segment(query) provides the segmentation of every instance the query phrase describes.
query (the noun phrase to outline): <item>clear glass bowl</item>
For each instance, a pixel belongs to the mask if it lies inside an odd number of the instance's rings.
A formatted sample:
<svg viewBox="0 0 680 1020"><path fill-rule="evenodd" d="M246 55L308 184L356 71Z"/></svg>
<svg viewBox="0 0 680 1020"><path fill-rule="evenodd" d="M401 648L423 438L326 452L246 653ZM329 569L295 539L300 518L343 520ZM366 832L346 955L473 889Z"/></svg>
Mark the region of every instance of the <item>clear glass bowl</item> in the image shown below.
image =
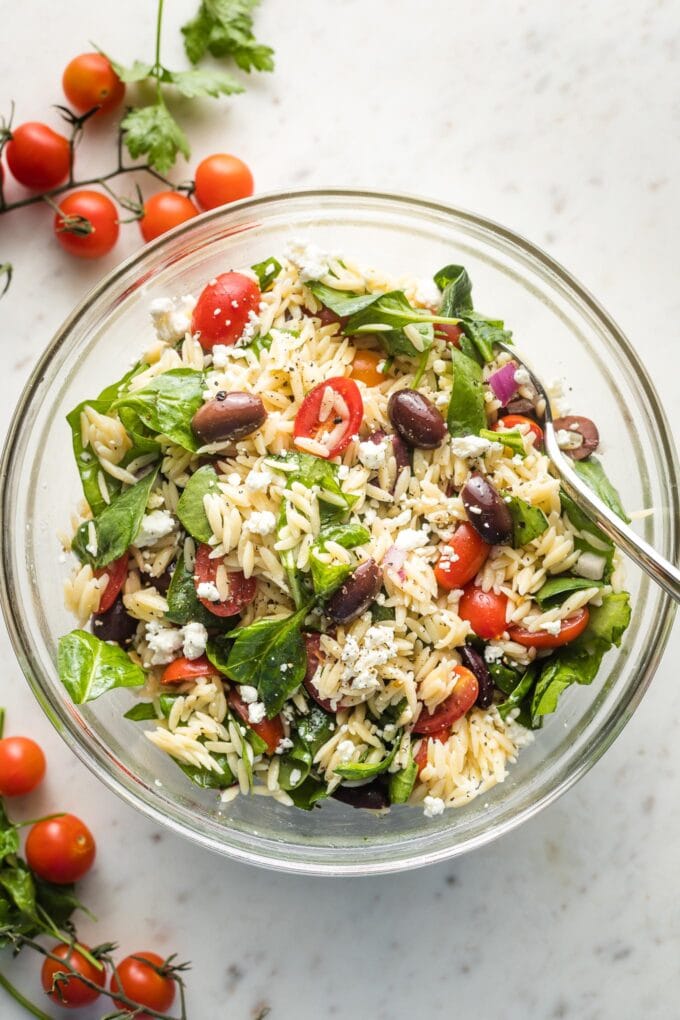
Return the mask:
<svg viewBox="0 0 680 1020"><path fill-rule="evenodd" d="M147 310L153 297L194 292L220 271L257 262L280 252L291 239L301 235L327 249L336 249L395 273L429 276L444 263L463 262L473 278L475 306L506 319L519 345L547 380L565 376L572 409L592 416L600 426L607 469L629 510L653 506L656 512L639 525L646 538L672 560L678 556L678 470L665 416L639 358L613 321L569 274L536 247L494 223L440 204L412 198L339 190L298 192L254 198L194 219L121 265L89 294L56 335L29 380L13 419L1 467L0 492L3 531L2 602L12 641L29 684L54 725L87 766L114 791L151 817L203 845L237 859L281 870L314 874L362 874L388 872L438 861L476 848L523 822L570 787L605 751L629 719L651 679L666 642L672 618L671 601L629 565L634 617L621 648L609 655L593 687L571 690L532 744L524 750L504 783L464 808L427 821L420 810L403 807L382 818L331 801L310 813L283 808L268 798L240 798L225 806L188 783L178 768L143 737L141 726L121 718L131 694L119 690L85 707L73 706L58 680L55 664L57 638L75 625L62 603L62 582L68 567L60 562L56 531L68 525L70 511L81 495L64 414L122 373L152 334Z"/></svg>

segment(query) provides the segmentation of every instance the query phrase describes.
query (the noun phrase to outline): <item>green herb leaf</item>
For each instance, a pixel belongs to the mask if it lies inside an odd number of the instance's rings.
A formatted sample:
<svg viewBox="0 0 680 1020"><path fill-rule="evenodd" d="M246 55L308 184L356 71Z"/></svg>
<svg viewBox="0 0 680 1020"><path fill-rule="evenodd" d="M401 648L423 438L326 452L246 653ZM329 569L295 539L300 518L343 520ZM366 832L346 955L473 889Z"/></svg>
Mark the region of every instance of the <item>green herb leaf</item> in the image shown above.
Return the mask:
<svg viewBox="0 0 680 1020"><path fill-rule="evenodd" d="M619 494L607 477L600 461L592 456L584 460L572 462L574 469L586 483L600 498L607 506L625 522L630 523L630 519L623 508Z"/></svg>
<svg viewBox="0 0 680 1020"><path fill-rule="evenodd" d="M343 492L338 480L339 465L309 454L301 453L289 453L285 456L281 455L267 459L267 464L276 469L284 470L287 477L287 488L294 482L298 482L309 488L318 485L319 491L320 513L323 525L337 523L338 517L342 518L356 503L357 497ZM328 493L342 502L345 506L338 506L337 502L324 501L324 493ZM295 470L291 470L291 465L295 465Z"/></svg>
<svg viewBox="0 0 680 1020"><path fill-rule="evenodd" d="M248 684L257 688L259 697L264 704L268 718L275 716L288 698L296 691L305 676L307 664L305 645L300 628L310 607L303 607L295 613L283 619L260 619L249 625L231 632L235 640L228 659L226 672L231 679L240 684Z"/></svg>
<svg viewBox="0 0 680 1020"><path fill-rule="evenodd" d="M459 324L467 338L473 346L480 359L485 363L493 361L496 355L494 345L499 342L512 343L512 333L504 328L503 320L492 320L472 311L459 313Z"/></svg>
<svg viewBox="0 0 680 1020"><path fill-rule="evenodd" d="M154 468L141 480L114 499L94 521L85 521L80 525L72 542L72 548L81 561L89 564L96 569L103 567L124 554L138 535L151 490L156 479L158 468ZM94 528L97 542L96 553L87 548L90 543L89 536L91 524Z"/></svg>
<svg viewBox="0 0 680 1020"><path fill-rule="evenodd" d="M231 57L241 69L247 72L251 70L273 71L273 49L256 41L253 32L252 11L260 0L202 0L196 17L182 27L185 50L190 61L195 64L208 52L217 57Z"/></svg>
<svg viewBox="0 0 680 1020"><path fill-rule="evenodd" d="M418 767L410 752L408 762L405 767L397 772L390 774L388 791L389 799L391 804L401 804L407 802L411 794L418 776Z"/></svg>
<svg viewBox="0 0 680 1020"><path fill-rule="evenodd" d="M212 530L206 514L203 501L205 496L219 491L217 472L209 465L205 465L192 475L179 500L177 508L177 516L188 533L199 542L207 543L212 535Z"/></svg>
<svg viewBox="0 0 680 1020"><path fill-rule="evenodd" d="M355 524L332 525L321 529L317 538L310 548L310 565L314 592L320 599L325 599L339 587L354 568L354 564L329 564L320 559L319 554L325 553L327 542L332 541L346 549L352 549L370 542L370 532L363 525Z"/></svg>
<svg viewBox="0 0 680 1020"><path fill-rule="evenodd" d="M126 711L123 717L132 721L156 721L158 717L154 704L150 702L139 702Z"/></svg>
<svg viewBox="0 0 680 1020"><path fill-rule="evenodd" d="M631 616L630 597L626 592L605 594L600 606L589 606L590 617L588 626L581 639L585 645L593 639L605 642L609 645L619 646L623 635L629 624Z"/></svg>
<svg viewBox="0 0 680 1020"><path fill-rule="evenodd" d="M275 257L271 257L250 267L257 275L261 292L265 292L282 270L281 264Z"/></svg>
<svg viewBox="0 0 680 1020"><path fill-rule="evenodd" d="M519 454L522 458L526 457L526 453L522 434L518 430L503 432L505 431L494 431L484 428L479 433L480 437L488 440L492 442L500 443L504 446L512 450L513 454Z"/></svg>
<svg viewBox="0 0 680 1020"><path fill-rule="evenodd" d="M65 926L76 909L80 909L91 917L90 913L75 895L75 888L73 884L58 885L44 880L35 875L34 879L36 903L49 917L56 926L61 928Z"/></svg>
<svg viewBox="0 0 680 1020"><path fill-rule="evenodd" d="M518 497L503 493L502 498L507 505L512 518L513 526L512 547L518 550L545 532L550 525L543 511Z"/></svg>
<svg viewBox="0 0 680 1020"><path fill-rule="evenodd" d="M0 800L0 863L8 856L18 853L20 843L18 830L13 824L8 817L2 800Z"/></svg>
<svg viewBox="0 0 680 1020"><path fill-rule="evenodd" d="M561 508L573 527L579 532L579 536L575 540L575 547L582 551L591 552L604 558L606 562L603 579L606 583L609 579L612 570L615 547L605 534L574 502L562 489L560 495Z"/></svg>
<svg viewBox="0 0 680 1020"><path fill-rule="evenodd" d="M459 351L455 347L451 347L453 374L453 386L447 414L447 425L450 434L455 437L478 435L487 423L485 410L484 391L481 368L475 361Z"/></svg>
<svg viewBox="0 0 680 1020"><path fill-rule="evenodd" d="M35 886L31 872L20 860L15 867L3 866L0 870L0 885L8 893L11 900L20 912L33 920L37 922Z"/></svg>
<svg viewBox="0 0 680 1020"><path fill-rule="evenodd" d="M487 662L487 667L492 678L495 686L505 694L510 694L517 684L520 677L519 672L496 660L492 662Z"/></svg>
<svg viewBox="0 0 680 1020"><path fill-rule="evenodd" d="M459 312L472 309L473 305L471 295L472 283L464 267L454 264L445 266L434 275L434 281L443 293L440 307L441 315L456 316Z"/></svg>
<svg viewBox="0 0 680 1020"><path fill-rule="evenodd" d="M172 442L193 453L200 446L191 427L191 419L203 402L204 375L196 370L183 368L172 370L157 376L143 388L120 398L112 404L112 409L131 408L148 427L158 434L166 435Z"/></svg>
<svg viewBox="0 0 680 1020"><path fill-rule="evenodd" d="M190 99L210 96L216 98L222 95L228 95L241 93L245 91L244 87L226 72L204 68L177 72L165 70L161 80L165 83L174 85L183 96Z"/></svg>
<svg viewBox="0 0 680 1020"><path fill-rule="evenodd" d="M533 597L540 607L561 603L569 595L576 591L586 590L594 587L601 588L604 582L585 578L559 575L548 580Z"/></svg>
<svg viewBox="0 0 680 1020"><path fill-rule="evenodd" d="M386 757L377 762L358 762L341 765L334 769L334 772L342 777L351 781L371 778L386 771L392 763L401 742L401 734L397 734L393 746Z"/></svg>
<svg viewBox="0 0 680 1020"><path fill-rule="evenodd" d="M142 81L150 76L153 70L153 65L143 61L135 60L131 66L127 67L107 57L107 59L122 82L129 84Z"/></svg>
<svg viewBox="0 0 680 1020"><path fill-rule="evenodd" d="M58 646L58 668L59 676L75 704L81 704L94 700L113 688L142 686L145 682L145 673L138 665L134 664L125 652L117 645L106 643L85 630L75 630L60 638Z"/></svg>
<svg viewBox="0 0 680 1020"><path fill-rule="evenodd" d="M121 127L125 144L130 154L134 159L145 155L150 165L163 174L172 167L179 153L189 159L190 151L186 136L163 102L155 104L130 110L122 120Z"/></svg>

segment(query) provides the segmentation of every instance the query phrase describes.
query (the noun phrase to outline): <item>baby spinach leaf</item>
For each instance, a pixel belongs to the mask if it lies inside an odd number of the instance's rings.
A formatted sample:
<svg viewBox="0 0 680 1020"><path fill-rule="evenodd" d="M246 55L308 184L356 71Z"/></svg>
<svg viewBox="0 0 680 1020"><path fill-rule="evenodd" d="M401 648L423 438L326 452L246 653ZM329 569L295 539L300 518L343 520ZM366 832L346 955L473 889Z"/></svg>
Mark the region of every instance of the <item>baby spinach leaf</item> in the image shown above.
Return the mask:
<svg viewBox="0 0 680 1020"><path fill-rule="evenodd" d="M271 718L278 713L286 700L296 691L305 675L307 664L305 645L300 628L309 610L307 605L288 617L281 619L260 619L249 625L231 632L229 636L235 639L227 663L226 674L237 683L248 684L257 688L259 698L265 705L267 717Z"/></svg>
<svg viewBox="0 0 680 1020"><path fill-rule="evenodd" d="M207 543L213 534L205 511L203 501L205 496L219 491L218 477L213 467L205 465L192 475L180 498L177 508L177 515L187 532L200 543Z"/></svg>
<svg viewBox="0 0 680 1020"><path fill-rule="evenodd" d="M301 786L308 776L312 765L312 753L306 743L298 737L294 738L293 747L282 755L279 769L278 780L280 787L285 790L289 791Z"/></svg>
<svg viewBox="0 0 680 1020"><path fill-rule="evenodd" d="M328 564L319 558L319 553L324 553L326 549L326 543L331 540L346 549L351 549L364 544L370 541L370 532L363 526L356 523L340 525L332 525L322 529L310 549L310 565L313 585L315 594L320 598L325 599L336 590L353 570L353 564Z"/></svg>
<svg viewBox="0 0 680 1020"><path fill-rule="evenodd" d="M205 768L191 765L179 761L175 762L183 772L194 784L203 789L225 789L235 784L236 780L229 766L227 756L223 754L213 752L212 755L221 770L219 773Z"/></svg>
<svg viewBox="0 0 680 1020"><path fill-rule="evenodd" d="M99 461L92 449L83 447L80 418L85 406L90 406L99 413L105 414L109 405L102 401L83 401L65 417L71 429L73 451L81 481L84 496L95 518L105 509L107 505L101 494L98 482L98 477L101 466ZM120 482L110 477L106 480L109 493L116 492L120 489Z"/></svg>
<svg viewBox="0 0 680 1020"><path fill-rule="evenodd" d="M167 594L168 610L165 615L166 619L177 624L184 625L192 621L199 622L211 630L223 630L233 625L233 619L218 617L205 608L197 598L193 572L186 567L183 552L180 552Z"/></svg>
<svg viewBox="0 0 680 1020"><path fill-rule="evenodd" d="M436 274L434 280L443 292L440 311L443 316L457 317L467 343L461 345L463 353L485 363L493 361L495 356L494 345L500 341L511 343L512 332L505 330L503 321L488 318L473 310L471 294L472 286L469 276L462 266L452 265L445 267Z"/></svg>
<svg viewBox="0 0 680 1020"><path fill-rule="evenodd" d="M452 316L464 311L472 309L473 305L471 296L472 284L465 268L459 265L452 264L444 267L435 274L433 280L443 293L440 306L440 310L443 315Z"/></svg>
<svg viewBox="0 0 680 1020"><path fill-rule="evenodd" d="M158 472L157 467L150 471L145 477L114 499L93 522L84 521L79 527L72 542L72 548L82 563L88 563L95 569L103 567L123 555L134 541L139 531L150 494ZM96 536L96 554L88 548L90 523L93 523Z"/></svg>
<svg viewBox="0 0 680 1020"><path fill-rule="evenodd" d="M374 602L369 609L372 621L374 623L385 621L391 621L395 619L395 611L394 607L387 606Z"/></svg>
<svg viewBox="0 0 680 1020"><path fill-rule="evenodd" d="M263 336L257 335L247 346L255 355L259 359L263 350L270 350L273 340L273 338L269 332Z"/></svg>
<svg viewBox="0 0 680 1020"><path fill-rule="evenodd" d="M142 389L124 395L113 403L112 409L131 408L154 433L165 435L173 442L191 452L196 451L200 445L191 427L193 415L203 403L203 373L192 369L183 368L171 370L155 377Z"/></svg>
<svg viewBox="0 0 680 1020"><path fill-rule="evenodd" d="M600 461L592 456L584 460L573 462L573 467L590 488L595 492L606 505L626 523L630 523L630 519L623 508L619 494L607 477Z"/></svg>
<svg viewBox="0 0 680 1020"><path fill-rule="evenodd" d="M206 654L209 660L216 669L221 673L226 675L228 657L231 649L232 643L231 639L227 638L223 635L219 635L209 639L206 649Z"/></svg>
<svg viewBox="0 0 680 1020"><path fill-rule="evenodd" d="M557 604L564 601L566 597L574 592L588 589L594 587L599 588L603 587L603 582L580 577L564 576L560 575L552 578L545 582L538 592L533 596L535 600L541 607Z"/></svg>
<svg viewBox="0 0 680 1020"><path fill-rule="evenodd" d="M514 454L517 454L523 458L526 456L522 434L517 430L507 432L499 431L497 432L484 428L479 431L479 436L492 442L501 443L502 445L511 449Z"/></svg>
<svg viewBox="0 0 680 1020"><path fill-rule="evenodd" d="M409 753L409 759L407 764L402 769L397 772L390 774L388 791L389 799L391 804L401 804L407 802L415 785L418 773L418 767L411 753Z"/></svg>
<svg viewBox="0 0 680 1020"><path fill-rule="evenodd" d="M586 644L593 639L599 640L618 647L622 637L630 622L631 614L630 597L627 592L605 594L600 606L589 606L590 617L588 626L581 639Z"/></svg>
<svg viewBox="0 0 680 1020"><path fill-rule="evenodd" d="M260 289L262 292L266 291L274 280L280 273L282 269L281 263L275 258L271 258L251 266L252 270L257 274Z"/></svg>
<svg viewBox="0 0 680 1020"><path fill-rule="evenodd" d="M340 765L334 769L335 774L351 781L371 778L386 771L393 761L401 741L401 734L397 734L392 748L385 758L377 762L357 762Z"/></svg>
<svg viewBox="0 0 680 1020"><path fill-rule="evenodd" d="M550 525L543 511L518 497L503 493L503 499L507 505L512 518L513 525L512 548L517 549L521 548L545 532Z"/></svg>
<svg viewBox="0 0 680 1020"><path fill-rule="evenodd" d="M60 638L58 646L58 675L76 705L94 700L113 688L142 686L145 681L144 671L134 663L119 646L105 642L84 630L75 630Z"/></svg>
<svg viewBox="0 0 680 1020"><path fill-rule="evenodd" d="M154 704L150 702L138 702L124 713L124 718L133 721L156 721L158 717Z"/></svg>
<svg viewBox="0 0 680 1020"><path fill-rule="evenodd" d="M485 409L484 392L481 367L473 360L452 346L451 353L453 372L453 385L447 415L447 425L450 434L455 437L477 435L487 424Z"/></svg>
<svg viewBox="0 0 680 1020"><path fill-rule="evenodd" d="M536 667L533 665L528 667L524 674L516 685L510 692L505 701L498 705L498 710L501 718L506 719L507 715L515 708L519 707L529 695L532 689L536 679Z"/></svg>
<svg viewBox="0 0 680 1020"><path fill-rule="evenodd" d="M329 713L325 712L319 705L312 704L307 715L300 717L297 723L297 731L300 737L308 747L313 757L320 748L329 740L336 728L335 717Z"/></svg>
<svg viewBox="0 0 680 1020"><path fill-rule="evenodd" d="M289 795L293 801L294 805L301 809L311 811L320 800L326 799L328 795L326 785L310 775L301 785L294 789L289 791Z"/></svg>
<svg viewBox="0 0 680 1020"><path fill-rule="evenodd" d="M294 482L298 482L309 488L317 486L319 490L320 513L323 525L339 522L354 505L358 497L343 492L338 480L339 465L309 454L301 453L289 453L285 455L275 456L267 459L266 463L275 469L280 465L282 470L286 473L288 488ZM325 492L336 498L337 502L329 502L323 498ZM289 470L293 464L296 470ZM338 502L344 504L339 507Z"/></svg>
<svg viewBox="0 0 680 1020"><path fill-rule="evenodd" d="M378 295L373 295L373 301L353 313L343 331L349 335L365 333L379 333L391 330L401 330L409 324L448 322L456 325L459 319L433 313L426 309L415 308L411 305L402 291L392 291Z"/></svg>
<svg viewBox="0 0 680 1020"><path fill-rule="evenodd" d="M487 662L487 667L493 679L494 686L506 694L510 694L516 685L520 677L520 673L516 670L499 661Z"/></svg>
<svg viewBox="0 0 680 1020"><path fill-rule="evenodd" d="M349 317L373 304L379 296L375 294L358 295L350 291L337 290L317 281L310 281L307 285L312 294L327 308L340 318Z"/></svg>
<svg viewBox="0 0 680 1020"><path fill-rule="evenodd" d="M606 583L611 575L615 549L614 545L605 534L574 502L562 489L560 495L561 509L572 525L581 535L574 540L575 547L581 551L592 552L604 558L606 563L603 579Z"/></svg>
<svg viewBox="0 0 680 1020"><path fill-rule="evenodd" d="M495 320L489 319L472 310L467 312L461 312L459 324L467 338L473 346L480 359L485 363L493 361L496 355L494 345L499 342L504 342L508 344L512 342L512 333L504 328L503 320Z"/></svg>

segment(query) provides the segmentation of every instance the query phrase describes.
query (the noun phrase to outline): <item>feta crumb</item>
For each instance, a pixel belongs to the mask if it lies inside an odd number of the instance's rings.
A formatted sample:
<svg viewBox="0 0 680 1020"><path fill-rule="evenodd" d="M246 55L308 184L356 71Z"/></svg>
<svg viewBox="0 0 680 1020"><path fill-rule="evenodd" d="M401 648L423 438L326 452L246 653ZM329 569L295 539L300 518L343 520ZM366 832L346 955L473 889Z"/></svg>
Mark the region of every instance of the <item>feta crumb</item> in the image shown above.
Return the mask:
<svg viewBox="0 0 680 1020"><path fill-rule="evenodd" d="M197 585L196 590L197 598L212 602L220 602L221 600L219 590L213 581L202 581Z"/></svg>
<svg viewBox="0 0 680 1020"><path fill-rule="evenodd" d="M579 448L583 443L583 437L580 432L568 429L558 429L555 434L559 448L566 450Z"/></svg>
<svg viewBox="0 0 680 1020"><path fill-rule="evenodd" d="M606 558L591 552L582 552L573 568L573 572L579 576L593 580L601 580L603 576L606 565Z"/></svg>
<svg viewBox="0 0 680 1020"><path fill-rule="evenodd" d="M444 801L441 798L428 795L424 798L424 815L428 818L433 818L443 813L445 809Z"/></svg>
<svg viewBox="0 0 680 1020"><path fill-rule="evenodd" d="M265 469L261 470L252 469L246 477L245 482L246 489L252 492L266 491L266 490L273 480L271 473Z"/></svg>
<svg viewBox="0 0 680 1020"><path fill-rule="evenodd" d="M440 290L432 278L421 278L416 281L415 300L420 304L431 307L437 308L440 304L441 296Z"/></svg>
<svg viewBox="0 0 680 1020"><path fill-rule="evenodd" d="M345 667L340 677L342 682L349 682L353 690L366 690L379 687L378 667L387 663L393 655L394 631L386 624L377 624L368 628L360 645L351 635L346 637L341 657Z"/></svg>
<svg viewBox="0 0 680 1020"><path fill-rule="evenodd" d="M204 625L199 622L191 621L183 627L181 632L183 641L183 653L186 658L192 660L199 658L205 651L208 639L208 632Z"/></svg>
<svg viewBox="0 0 680 1020"><path fill-rule="evenodd" d="M521 367L516 368L514 375L514 380L517 386L527 385L531 385L531 377L526 368L519 366Z"/></svg>
<svg viewBox="0 0 680 1020"><path fill-rule="evenodd" d="M370 441L359 442L358 453L358 458L361 463L370 470L377 470L384 465L389 454L388 441L386 437L379 443L375 443Z"/></svg>
<svg viewBox="0 0 680 1020"><path fill-rule="evenodd" d="M276 518L273 512L269 511L254 511L244 523L243 528L244 532L255 534L262 536L272 533L274 531L276 523Z"/></svg>
<svg viewBox="0 0 680 1020"><path fill-rule="evenodd" d="M317 280L329 273L329 261L334 257L330 254L325 252L316 245L303 239L295 238L285 248L285 255L288 260L299 269L301 282Z"/></svg>
<svg viewBox="0 0 680 1020"><path fill-rule="evenodd" d="M264 720L266 713L265 705L261 702L256 701L248 704L248 719L251 724L258 724Z"/></svg>
<svg viewBox="0 0 680 1020"><path fill-rule="evenodd" d="M337 747L337 755L342 763L346 763L350 761L353 756L355 749L354 743L350 740L342 740Z"/></svg>
<svg viewBox="0 0 680 1020"><path fill-rule="evenodd" d="M251 704L257 701L258 697L258 693L255 687L248 685L241 685L238 689L241 697L244 703Z"/></svg>
<svg viewBox="0 0 680 1020"><path fill-rule="evenodd" d="M183 644L182 630L170 627L165 627L155 619L145 624L145 635L151 655L150 665L165 665L172 661Z"/></svg>
<svg viewBox="0 0 680 1020"><path fill-rule="evenodd" d="M289 750L294 746L292 739L287 737L283 737L279 742L274 752L278 755L282 755L285 751Z"/></svg>
<svg viewBox="0 0 680 1020"><path fill-rule="evenodd" d="M502 445L497 442L493 442L477 436L468 436L451 438L451 449L454 455L463 459L467 459L478 458L493 449L498 450L502 449Z"/></svg>
<svg viewBox="0 0 680 1020"><path fill-rule="evenodd" d="M406 551L410 551L427 545L430 541L429 536L424 529L415 529L407 528L399 532L395 540L395 546L400 549Z"/></svg>
<svg viewBox="0 0 680 1020"><path fill-rule="evenodd" d="M140 529L132 544L139 548L151 546L170 533L175 529L175 520L167 510L153 510L152 512L143 516Z"/></svg>
<svg viewBox="0 0 680 1020"><path fill-rule="evenodd" d="M503 649L501 646L490 643L484 647L484 658L486 662L491 663L499 661L503 655Z"/></svg>
<svg viewBox="0 0 680 1020"><path fill-rule="evenodd" d="M302 777L302 772L298 769L293 769L290 773L289 779L292 784L295 785L299 783Z"/></svg>
<svg viewBox="0 0 680 1020"><path fill-rule="evenodd" d="M562 621L560 620L548 620L541 623L539 629L544 631L554 636L560 633Z"/></svg>
<svg viewBox="0 0 680 1020"><path fill-rule="evenodd" d="M346 463L339 465L337 473L339 480L343 481L348 477L350 469Z"/></svg>
<svg viewBox="0 0 680 1020"><path fill-rule="evenodd" d="M190 331L192 314L197 299L189 295L178 298L159 298L150 303L150 315L158 338L163 342L171 344L183 338Z"/></svg>
<svg viewBox="0 0 680 1020"><path fill-rule="evenodd" d="M233 359L244 358L248 356L246 350L241 347L233 345L222 345L218 344L212 347L212 364L215 369L224 369L228 367Z"/></svg>

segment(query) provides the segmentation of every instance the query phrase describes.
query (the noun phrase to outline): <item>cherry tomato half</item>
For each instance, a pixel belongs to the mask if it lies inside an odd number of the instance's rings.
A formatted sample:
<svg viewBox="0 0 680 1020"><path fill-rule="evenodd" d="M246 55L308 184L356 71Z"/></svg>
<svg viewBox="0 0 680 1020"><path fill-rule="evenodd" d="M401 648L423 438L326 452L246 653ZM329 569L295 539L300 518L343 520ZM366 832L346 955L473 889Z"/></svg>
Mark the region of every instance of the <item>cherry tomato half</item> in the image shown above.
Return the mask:
<svg viewBox="0 0 680 1020"><path fill-rule="evenodd" d="M70 254L82 258L93 259L106 255L114 246L119 236L119 223L117 210L114 204L107 196L93 190L81 190L70 194L59 202L59 210L54 219L54 231L59 244Z"/></svg>
<svg viewBox="0 0 680 1020"><path fill-rule="evenodd" d="M210 350L215 344L232 345L241 337L252 313L257 313L262 295L256 283L248 277L236 272L227 272L215 278L202 291L193 312L192 325L192 332L198 332L201 345L205 350Z"/></svg>
<svg viewBox="0 0 680 1020"><path fill-rule="evenodd" d="M41 981L43 989L56 1004L69 1008L79 1008L95 1002L99 997L99 992L85 984L76 976L70 976L55 983L55 978L58 973L65 971L65 964L88 980L104 989L106 982L106 971L103 965L100 970L75 948L67 943L61 943L52 948L51 953L65 963L48 958L44 960L41 971ZM83 944L82 949L90 950Z"/></svg>
<svg viewBox="0 0 680 1020"><path fill-rule="evenodd" d="M138 221L141 233L145 242L151 241L184 222L198 215L199 211L189 197L179 192L170 190L156 193L144 202L142 218Z"/></svg>
<svg viewBox="0 0 680 1020"><path fill-rule="evenodd" d="M29 793L38 786L45 774L46 764L44 753L38 744L30 738L18 736L0 739L0 795L4 797L20 796Z"/></svg>
<svg viewBox="0 0 680 1020"><path fill-rule="evenodd" d="M283 724L279 714L271 719L264 718L261 722L254 723L249 720L248 705L244 702L236 687L231 687L228 693L227 698L230 707L267 745L267 750L270 755L274 754L279 743L284 736Z"/></svg>
<svg viewBox="0 0 680 1020"><path fill-rule="evenodd" d="M437 323L434 325L435 337L451 343L460 349L460 338L463 332L460 326L455 324Z"/></svg>
<svg viewBox="0 0 680 1020"><path fill-rule="evenodd" d="M346 706L342 699L334 706L329 699L324 699L319 693L314 681L314 677L318 667L322 663L324 658L320 648L320 634L312 632L302 633L305 642L307 661L307 667L306 674L303 680L303 684L309 695L325 712L333 713Z"/></svg>
<svg viewBox="0 0 680 1020"><path fill-rule="evenodd" d="M12 136L5 149L8 165L12 174L19 183L36 190L48 190L61 184L68 176L70 161L70 150L68 140L46 125L38 122L27 122L12 130Z"/></svg>
<svg viewBox="0 0 680 1020"><path fill-rule="evenodd" d="M464 522L458 526L453 536L447 543L452 552L442 554L435 567L435 576L439 585L446 590L461 588L469 581L473 579L485 562L492 548L478 533L470 523Z"/></svg>
<svg viewBox="0 0 680 1020"><path fill-rule="evenodd" d="M324 452L317 455L327 459L341 454L349 444L352 437L358 433L363 417L363 402L358 388L354 380L343 377L333 377L313 388L305 397L296 416L293 431L294 441L301 439L310 439L322 445ZM306 446L295 443L305 450Z"/></svg>
<svg viewBox="0 0 680 1020"><path fill-rule="evenodd" d="M97 116L112 109L122 101L125 93L125 87L106 57L96 52L81 54L72 59L63 71L62 86L69 103L80 112L85 112L96 106L100 107Z"/></svg>
<svg viewBox="0 0 680 1020"><path fill-rule="evenodd" d="M97 613L104 613L110 609L117 597L126 579L129 555L127 550L123 555L106 566L95 571L95 577L99 578L108 576L107 586L103 589Z"/></svg>
<svg viewBox="0 0 680 1020"><path fill-rule="evenodd" d="M466 714L476 701L479 691L479 685L476 677L467 667L460 665L455 665L452 671L458 678L450 695L430 714L424 707L419 717L413 726L413 733L428 735L437 734L446 728L450 729L454 722Z"/></svg>
<svg viewBox="0 0 680 1020"><path fill-rule="evenodd" d="M509 627L510 640L526 647L549 649L560 647L572 641L581 635L588 625L589 619L589 611L586 607L582 607L573 615L562 621L560 631L554 635L544 631L533 632L521 626Z"/></svg>
<svg viewBox="0 0 680 1020"><path fill-rule="evenodd" d="M257 583L254 576L246 579L242 571L230 571L228 575L229 597L224 602L214 602L198 596L199 600L204 607L216 616L225 617L236 615L255 598ZM194 581L197 588L202 583L215 583L220 560L210 558L211 548L208 544L200 544L196 553Z"/></svg>
<svg viewBox="0 0 680 1020"><path fill-rule="evenodd" d="M64 815L39 821L30 828L25 847L26 858L30 867L39 877L56 884L69 884L78 880L92 867L96 852L96 847L94 839L90 831L81 820L71 814Z"/></svg>
<svg viewBox="0 0 680 1020"><path fill-rule="evenodd" d="M180 657L172 661L163 672L160 683L167 684L180 683L198 679L198 678L219 675L217 670L205 655L192 660L185 657Z"/></svg>
<svg viewBox="0 0 680 1020"><path fill-rule="evenodd" d="M353 359L350 377L355 380L361 382L370 387L379 385L385 381L387 376L378 370L378 365L385 362L385 355L371 350L357 350Z"/></svg>
<svg viewBox="0 0 680 1020"><path fill-rule="evenodd" d="M458 606L458 615L464 620L468 621L476 635L485 639L494 639L499 637L506 628L506 618L507 596L490 591L486 592L481 588L469 584L464 590Z"/></svg>
<svg viewBox="0 0 680 1020"><path fill-rule="evenodd" d="M254 188L253 176L247 165L237 157L229 154L215 154L203 160L197 167L195 173L195 195L202 208L208 210L252 195Z"/></svg>
<svg viewBox="0 0 680 1020"><path fill-rule="evenodd" d="M159 1013L167 1013L172 1005L176 991L176 982L169 973L164 973L165 961L156 953L145 951L132 954L120 962L116 968L117 974L111 975L110 988L112 992L125 994L128 998ZM134 1015L141 1020L150 1020L150 1014L141 1012ZM127 1009L122 1001L114 1000L115 1006L122 1011Z"/></svg>
<svg viewBox="0 0 680 1020"><path fill-rule="evenodd" d="M529 426L529 429L535 437L534 447L537 449L543 445L543 431L537 423L528 417L521 415L506 415L498 420L498 421L493 427L493 431L497 431L501 428L511 430L523 425Z"/></svg>
<svg viewBox="0 0 680 1020"><path fill-rule="evenodd" d="M436 732L425 736L421 743L417 753L415 754L414 759L418 769L419 776L427 764L428 760L428 745L430 740L442 743L446 743L451 733L451 727L447 726Z"/></svg>

